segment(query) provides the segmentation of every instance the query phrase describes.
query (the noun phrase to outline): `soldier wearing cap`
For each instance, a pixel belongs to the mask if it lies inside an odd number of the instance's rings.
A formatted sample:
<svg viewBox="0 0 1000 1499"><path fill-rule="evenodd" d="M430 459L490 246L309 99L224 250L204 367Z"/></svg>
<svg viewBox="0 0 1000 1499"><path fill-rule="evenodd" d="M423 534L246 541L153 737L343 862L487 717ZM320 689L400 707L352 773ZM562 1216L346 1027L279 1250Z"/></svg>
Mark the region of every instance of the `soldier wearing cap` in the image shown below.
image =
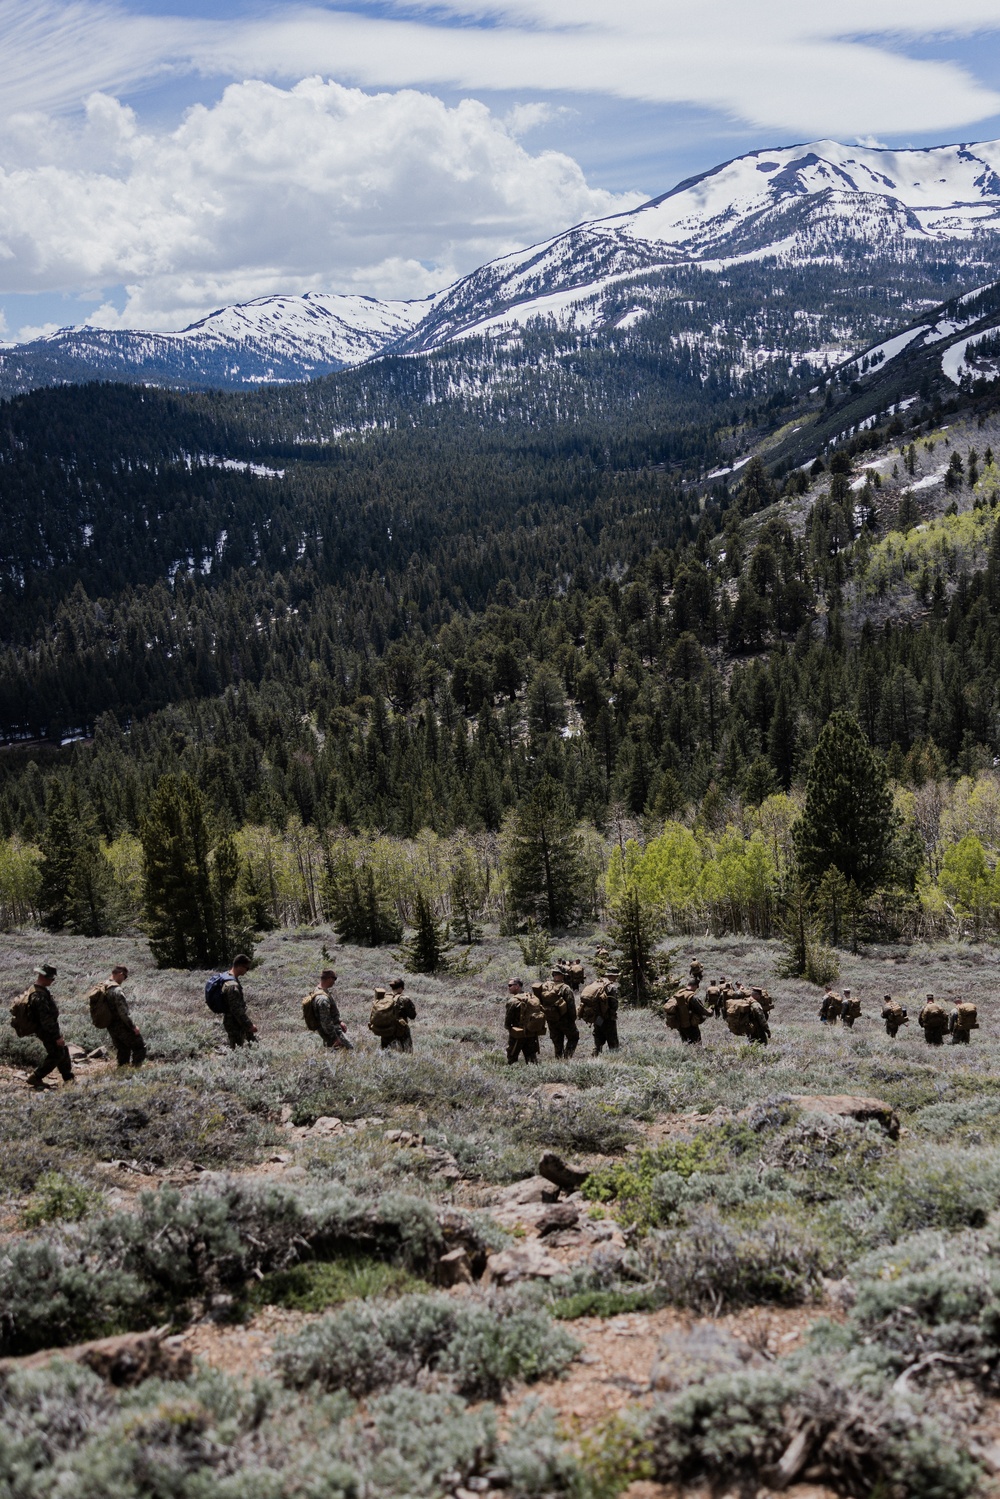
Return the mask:
<svg viewBox="0 0 1000 1499"><path fill-rule="evenodd" d="M23 997L27 1002L28 1011L36 1035L45 1048L45 1057L27 1078L29 1086L39 1089L44 1086L43 1079L57 1068L66 1084L75 1082L68 1047L60 1032L58 1008L51 993L51 986L57 975L57 969L49 964L41 964L34 971L34 983Z"/></svg>
<svg viewBox="0 0 1000 1499"><path fill-rule="evenodd" d="M939 1046L943 1044L943 1038L948 1029L948 1015L944 1008L937 1002L932 994L928 994L925 1003L918 1016L918 1025L923 1029L925 1042L930 1045Z"/></svg>
<svg viewBox="0 0 1000 1499"><path fill-rule="evenodd" d="M417 1019L417 1013L411 998L405 994L405 980L401 977L396 977L390 983L390 992L396 1002L397 1030L394 1038L382 1040L382 1049L393 1049L400 1052L412 1053L413 1049L412 1033L408 1021Z"/></svg>

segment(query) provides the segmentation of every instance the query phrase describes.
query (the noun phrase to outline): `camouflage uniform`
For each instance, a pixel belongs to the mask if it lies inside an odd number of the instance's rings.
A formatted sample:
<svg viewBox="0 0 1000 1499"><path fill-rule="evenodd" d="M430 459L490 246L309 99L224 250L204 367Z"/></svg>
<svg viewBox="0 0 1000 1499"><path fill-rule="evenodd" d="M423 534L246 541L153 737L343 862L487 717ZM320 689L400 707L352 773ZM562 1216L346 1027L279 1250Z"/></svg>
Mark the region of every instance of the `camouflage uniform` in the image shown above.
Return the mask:
<svg viewBox="0 0 1000 1499"><path fill-rule="evenodd" d="M704 968L700 961L696 957L690 962L689 973L690 979L695 986L699 986L704 976Z"/></svg>
<svg viewBox="0 0 1000 1499"><path fill-rule="evenodd" d="M885 995L881 1013L881 1017L885 1023L886 1033L890 1038L895 1038L901 1026L908 1023L908 1017L903 1007L889 995Z"/></svg>
<svg viewBox="0 0 1000 1499"><path fill-rule="evenodd" d="M611 1050L620 1050L620 1042L617 1029L617 1016L619 1008L618 985L615 980L606 980L604 984L603 1007L593 1022L594 1055L600 1055L605 1045Z"/></svg>
<svg viewBox="0 0 1000 1499"><path fill-rule="evenodd" d="M45 1058L29 1076L28 1081L31 1086L40 1086L44 1078L57 1068L65 1082L73 1080L72 1064L67 1047L60 1034L58 1007L48 987L44 985L35 984L27 991L30 1016L37 1036L45 1049Z"/></svg>
<svg viewBox="0 0 1000 1499"><path fill-rule="evenodd" d="M412 1000L402 992L394 995L396 1008L397 1024L395 1032L390 1036L381 1036L380 1041L381 1049L391 1049L405 1053L412 1053L413 1049L412 1034L407 1021L416 1019L416 1011Z"/></svg>
<svg viewBox="0 0 1000 1499"><path fill-rule="evenodd" d="M721 1013L723 998L722 980L715 983L710 983L706 991L704 1001L713 1015L718 1019Z"/></svg>
<svg viewBox="0 0 1000 1499"><path fill-rule="evenodd" d="M951 1035L952 1044L970 1044L971 1036L971 1027L955 1008L949 1017L948 1028Z"/></svg>
<svg viewBox="0 0 1000 1499"><path fill-rule="evenodd" d="M521 1030L522 1014L522 996L512 994L506 1001L504 1026L508 1034L508 1042L506 1051L507 1063L513 1065L518 1061L519 1057L523 1057L526 1064L538 1064L540 1055L540 1038L523 1034L513 1035L513 1030Z"/></svg>
<svg viewBox="0 0 1000 1499"><path fill-rule="evenodd" d="M929 1045L939 1046L943 1044L943 1039L948 1029L948 1017L944 1009L934 1001L933 996L928 996L926 1001L918 1016L918 1023L924 1031L925 1042Z"/></svg>
<svg viewBox="0 0 1000 1499"><path fill-rule="evenodd" d="M255 1029L248 1016L241 980L229 973L222 987L222 994L227 1007L223 1015L223 1026L228 1038L230 1048L234 1049L255 1042Z"/></svg>
<svg viewBox="0 0 1000 1499"><path fill-rule="evenodd" d="M696 991L696 987L690 986L683 991L687 998L687 1006L689 1018L689 1024L685 1027L680 1027L678 1033L683 1043L694 1045L701 1044L701 1024L710 1017L710 1011Z"/></svg>
<svg viewBox="0 0 1000 1499"><path fill-rule="evenodd" d="M577 1016L575 999L572 989L555 976L552 981L544 987L554 997L564 999L566 1003L565 1016L550 1014L548 1005L546 1005L547 1028L554 1047L554 1051L556 1059L571 1059L579 1044L580 1036L577 1024Z"/></svg>
<svg viewBox="0 0 1000 1499"><path fill-rule="evenodd" d="M128 1065L141 1066L147 1055L143 1039L131 1018L127 999L120 985L112 980L103 987L111 1017L107 1030L110 1038L116 1049L118 1067L123 1067Z"/></svg>
<svg viewBox="0 0 1000 1499"><path fill-rule="evenodd" d="M820 1017L822 1023L835 1025L840 1020L842 1005L841 996L831 989L825 993L821 1006Z"/></svg>
<svg viewBox="0 0 1000 1499"><path fill-rule="evenodd" d="M313 1011L316 1018L318 1032L326 1047L338 1049L354 1049L346 1034L332 990L319 986L313 993Z"/></svg>

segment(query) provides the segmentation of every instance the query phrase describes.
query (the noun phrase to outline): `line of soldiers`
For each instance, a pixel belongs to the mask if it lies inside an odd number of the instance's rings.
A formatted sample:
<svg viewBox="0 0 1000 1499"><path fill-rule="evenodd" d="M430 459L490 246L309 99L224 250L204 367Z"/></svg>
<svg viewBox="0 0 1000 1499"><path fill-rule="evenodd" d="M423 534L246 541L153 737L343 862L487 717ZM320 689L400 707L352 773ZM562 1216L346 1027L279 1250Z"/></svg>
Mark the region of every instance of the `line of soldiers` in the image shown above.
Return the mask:
<svg viewBox="0 0 1000 1499"><path fill-rule="evenodd" d="M508 1037L507 1062L514 1065L521 1057L527 1064L539 1062L541 1038L548 1032L557 1059L571 1059L580 1043L579 1019L593 1028L594 1055L600 1055L606 1045L611 1052L619 1049L617 1018L619 1006L619 970L606 964L594 981L586 984L583 964L575 958L553 966L549 980L532 983L527 994L519 977L509 979L504 1021Z"/></svg>
<svg viewBox="0 0 1000 1499"><path fill-rule="evenodd" d="M977 1006L969 1001L955 1001L950 1012L929 993L917 1017L927 1045L942 1045L946 1035L950 1035L952 1044L969 1044L972 1030L979 1028ZM849 988L845 988L842 996L827 984L819 1014L821 1022L828 1025L842 1024L850 1030L857 1019L862 1018L861 1002ZM879 1018L884 1022L886 1034L895 1039L903 1025L910 1023L906 1007L887 993L883 1000Z"/></svg>

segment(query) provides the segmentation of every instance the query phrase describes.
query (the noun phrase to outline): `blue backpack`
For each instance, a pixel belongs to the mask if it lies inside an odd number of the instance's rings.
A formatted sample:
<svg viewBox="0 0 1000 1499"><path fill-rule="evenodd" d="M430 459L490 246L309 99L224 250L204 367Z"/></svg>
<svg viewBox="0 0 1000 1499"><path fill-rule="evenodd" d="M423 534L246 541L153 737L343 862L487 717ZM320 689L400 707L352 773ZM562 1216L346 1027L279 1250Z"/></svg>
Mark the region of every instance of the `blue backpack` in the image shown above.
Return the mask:
<svg viewBox="0 0 1000 1499"><path fill-rule="evenodd" d="M232 976L228 971L214 975L205 982L205 1003L214 1014L226 1014L228 1007L227 1002L223 993L223 986Z"/></svg>

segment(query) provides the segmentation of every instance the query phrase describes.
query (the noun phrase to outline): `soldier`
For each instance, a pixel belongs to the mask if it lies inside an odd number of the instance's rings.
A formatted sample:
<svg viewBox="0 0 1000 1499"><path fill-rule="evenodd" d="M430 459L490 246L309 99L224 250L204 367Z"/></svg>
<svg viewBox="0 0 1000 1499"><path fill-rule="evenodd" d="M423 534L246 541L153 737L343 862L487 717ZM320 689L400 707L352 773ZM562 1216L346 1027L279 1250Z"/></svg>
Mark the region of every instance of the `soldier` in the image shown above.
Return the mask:
<svg viewBox="0 0 1000 1499"><path fill-rule="evenodd" d="M704 967L696 956L691 961L689 969L689 976L692 983L695 988L699 986L704 976Z"/></svg>
<svg viewBox="0 0 1000 1499"><path fill-rule="evenodd" d="M617 1029L617 1016L619 1005L618 993L619 969L611 967L606 970L604 977L596 980L585 986L580 997L579 1018L593 1026L594 1046L594 1055L600 1055L605 1045L611 1050L618 1050L620 1045Z"/></svg>
<svg viewBox="0 0 1000 1499"><path fill-rule="evenodd" d="M112 969L110 980L102 985L110 1018L106 1028L116 1049L118 1067L141 1066L147 1055L143 1039L130 1014L128 1002L121 986L128 978L128 968L124 965L117 965Z"/></svg>
<svg viewBox="0 0 1000 1499"><path fill-rule="evenodd" d="M918 1023L924 1031L925 1042L929 1045L939 1046L943 1044L943 1038L948 1029L948 1017L943 1007L936 1002L932 994L928 994L925 1003L918 1016Z"/></svg>
<svg viewBox="0 0 1000 1499"><path fill-rule="evenodd" d="M819 1015L821 1022L830 1025L836 1025L841 1016L842 1002L840 995L833 990L832 984L827 983Z"/></svg>
<svg viewBox="0 0 1000 1499"><path fill-rule="evenodd" d="M60 1032L58 1008L50 991L58 970L50 964L42 964L34 970L34 983L14 1004L23 1006L31 1029L25 1033L37 1036L45 1050L45 1058L27 1078L28 1085L39 1090L44 1087L44 1078L57 1068L65 1083L75 1083L68 1047Z"/></svg>
<svg viewBox="0 0 1000 1499"><path fill-rule="evenodd" d="M578 958L566 960L561 960L557 966L562 979L572 990L575 995L582 989L585 977L584 965Z"/></svg>
<svg viewBox="0 0 1000 1499"><path fill-rule="evenodd" d="M413 1040L408 1021L417 1019L417 1013L412 1000L405 993L405 980L398 976L390 982L390 992L395 1004L396 1022L396 1031L394 1036L381 1038L381 1049L392 1049L405 1053L413 1053Z"/></svg>
<svg viewBox="0 0 1000 1499"><path fill-rule="evenodd" d="M701 1025L710 1015L709 1009L697 992L698 982L693 976L694 966L692 963L692 980L686 991L687 999L688 1025L679 1028L678 1032L683 1043L694 1045L701 1044Z"/></svg>
<svg viewBox="0 0 1000 1499"><path fill-rule="evenodd" d="M723 1016L732 1034L763 1045L769 1042L770 1032L766 1014L757 999L750 995L732 993L725 997Z"/></svg>
<svg viewBox="0 0 1000 1499"><path fill-rule="evenodd" d="M346 1034L346 1028L340 1016L339 1008L333 994L333 987L337 981L337 976L334 970L327 968L322 971L319 985L312 995L312 1006L318 1032L326 1048L353 1050L353 1046Z"/></svg>
<svg viewBox="0 0 1000 1499"><path fill-rule="evenodd" d="M908 1017L906 1009L888 994L885 994L881 1013L881 1017L885 1023L886 1033L890 1038L895 1038L901 1026L908 1023Z"/></svg>
<svg viewBox="0 0 1000 1499"><path fill-rule="evenodd" d="M527 1065L539 1063L540 1043L539 1034L530 1033L540 1024L544 1035L544 1013L534 996L529 997L524 994L522 981L515 977L507 981L508 996L505 1009L504 1026L509 1036L506 1053L508 1064L514 1065L521 1056ZM530 1006L531 1014L525 1014Z"/></svg>
<svg viewBox="0 0 1000 1499"><path fill-rule="evenodd" d="M976 1005L966 1001L958 1001L949 1019L949 1030L953 1044L970 1044L972 1029L978 1028L978 1014Z"/></svg>
<svg viewBox="0 0 1000 1499"><path fill-rule="evenodd" d="M595 950L594 967L598 978L602 978L606 976L607 969L611 964L611 957L609 949L605 945L601 945Z"/></svg>
<svg viewBox="0 0 1000 1499"><path fill-rule="evenodd" d="M841 1019L844 1026L852 1030L855 1020L861 1016L861 1010L860 1001L852 996L852 992L849 988L845 988L841 1006Z"/></svg>
<svg viewBox="0 0 1000 1499"><path fill-rule="evenodd" d="M575 997L571 988L563 980L561 967L557 966L551 970L551 981L540 985L532 985L532 993L541 1000L546 1016L547 1025L557 1059L571 1059L579 1043Z"/></svg>
<svg viewBox="0 0 1000 1499"><path fill-rule="evenodd" d="M250 959L245 954L238 954L234 959L230 969L223 979L221 991L225 1008L223 1012L223 1024L231 1050L256 1042L257 1028L249 1019L241 980L251 967Z"/></svg>
<svg viewBox="0 0 1000 1499"><path fill-rule="evenodd" d="M721 977L718 981L710 982L706 990L704 1001L713 1015L718 1019L721 1013L723 997L723 985L724 981Z"/></svg>

